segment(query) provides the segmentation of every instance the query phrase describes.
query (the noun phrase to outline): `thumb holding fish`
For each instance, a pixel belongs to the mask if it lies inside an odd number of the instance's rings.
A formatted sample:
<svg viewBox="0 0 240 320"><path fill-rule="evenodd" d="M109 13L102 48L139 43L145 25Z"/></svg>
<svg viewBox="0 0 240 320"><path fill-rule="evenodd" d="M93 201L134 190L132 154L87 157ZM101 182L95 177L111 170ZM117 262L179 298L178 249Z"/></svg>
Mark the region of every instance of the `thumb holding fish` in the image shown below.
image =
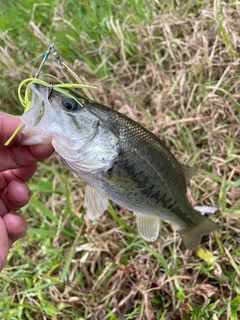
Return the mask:
<svg viewBox="0 0 240 320"><path fill-rule="evenodd" d="M29 180L35 172L37 167L37 162L48 157L53 153L53 149L51 145L37 146L28 147L24 146L19 147L15 142L16 138L12 141L10 145L6 147L4 144L20 123L20 117L0 112L0 271L6 263L7 254L12 244L12 242L22 237L26 233L27 227L27 223L24 217L15 211L26 205L30 198L30 192L28 186L24 183Z"/></svg>
<svg viewBox="0 0 240 320"><path fill-rule="evenodd" d="M36 162L46 158L50 156L53 152L53 147L50 145L41 145L28 147L24 146L19 147L16 143L17 137L14 138L12 142L7 146L3 145L12 134L20 123L20 117L0 112L0 156L2 161L0 161L0 171L11 169L16 169L32 165L33 163L36 171ZM24 179L24 181L28 180L32 175L30 177ZM26 171L24 175L25 178Z"/></svg>

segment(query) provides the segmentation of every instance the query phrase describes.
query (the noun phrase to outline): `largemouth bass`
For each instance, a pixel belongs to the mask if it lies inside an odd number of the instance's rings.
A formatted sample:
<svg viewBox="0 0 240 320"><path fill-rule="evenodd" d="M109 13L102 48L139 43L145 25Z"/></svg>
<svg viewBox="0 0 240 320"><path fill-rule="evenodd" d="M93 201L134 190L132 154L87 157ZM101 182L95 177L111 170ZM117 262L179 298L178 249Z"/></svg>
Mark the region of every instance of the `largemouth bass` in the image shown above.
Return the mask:
<svg viewBox="0 0 240 320"><path fill-rule="evenodd" d="M32 83L30 87L32 95L30 109L22 115L21 120L24 125L21 134L21 145L27 145L51 143L70 170L86 182L85 202L90 219L94 220L101 216L108 206L108 199L133 212L136 217L138 229L143 238L149 241L155 241L159 233L159 217L175 225L186 247L191 250L195 249L199 244L202 236L218 229L217 225L194 209L189 202L186 195L187 184L195 171L193 168L180 164L166 146L153 134L126 116L103 105L88 99L70 90L61 92L38 83Z"/></svg>

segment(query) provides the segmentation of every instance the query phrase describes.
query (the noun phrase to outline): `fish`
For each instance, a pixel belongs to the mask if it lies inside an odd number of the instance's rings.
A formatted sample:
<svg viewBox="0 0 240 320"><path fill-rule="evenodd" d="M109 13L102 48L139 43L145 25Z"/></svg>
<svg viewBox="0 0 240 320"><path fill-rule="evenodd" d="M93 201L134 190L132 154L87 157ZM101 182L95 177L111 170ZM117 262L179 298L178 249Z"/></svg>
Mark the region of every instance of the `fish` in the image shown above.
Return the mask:
<svg viewBox="0 0 240 320"><path fill-rule="evenodd" d="M60 91L52 87L35 82L30 84L31 98L30 109L21 116L23 127L19 136L20 145L46 144L51 143L67 167L80 178L86 182L85 196L84 200L89 218L93 221L97 219L107 210L109 199L118 205L132 211L136 218L137 227L142 237L147 241L155 241L159 234L159 219L165 220L174 225L187 249L194 250L199 246L203 235L208 234L218 229L218 225L192 207L187 197L187 186L196 169L180 163L162 141L155 135L133 120L117 111L86 97L71 89Z"/></svg>

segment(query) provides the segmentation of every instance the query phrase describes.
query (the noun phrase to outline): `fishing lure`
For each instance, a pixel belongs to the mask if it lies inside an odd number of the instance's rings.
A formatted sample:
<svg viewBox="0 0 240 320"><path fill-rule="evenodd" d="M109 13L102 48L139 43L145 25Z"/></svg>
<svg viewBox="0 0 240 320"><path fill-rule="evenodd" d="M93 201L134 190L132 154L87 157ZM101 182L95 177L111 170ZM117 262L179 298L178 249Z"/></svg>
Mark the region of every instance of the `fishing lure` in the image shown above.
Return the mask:
<svg viewBox="0 0 240 320"><path fill-rule="evenodd" d="M39 78L39 75L42 68L52 49L54 48L54 43L52 43L48 48L45 54L44 55L42 62L41 62L38 70L35 76L35 78Z"/></svg>
<svg viewBox="0 0 240 320"><path fill-rule="evenodd" d="M27 78L21 82L18 88L18 96L20 103L24 106L24 112L29 111L31 102L30 97L30 85L33 83L38 83L43 85L47 87L53 88L59 92L63 93L67 96L75 100L79 104L80 102L72 95L67 91L63 89L73 88L80 89L89 100L95 100L89 90L90 89L94 89L97 87L83 84L81 78L75 74L73 70L65 64L65 63L60 57L56 50L53 51L53 57L57 60L59 65L61 65L64 71L68 76L73 83L63 83L56 78L52 75L48 74L44 76L48 76L56 80L61 83L55 84L50 84L38 78L46 60L49 56L52 50L55 49L54 44L55 43L51 43L46 52L40 64L36 74L34 78ZM21 128L23 124L21 122L9 139L5 142L5 146L9 145L13 139L17 134ZM24 85L27 85L25 91L24 98L21 92Z"/></svg>

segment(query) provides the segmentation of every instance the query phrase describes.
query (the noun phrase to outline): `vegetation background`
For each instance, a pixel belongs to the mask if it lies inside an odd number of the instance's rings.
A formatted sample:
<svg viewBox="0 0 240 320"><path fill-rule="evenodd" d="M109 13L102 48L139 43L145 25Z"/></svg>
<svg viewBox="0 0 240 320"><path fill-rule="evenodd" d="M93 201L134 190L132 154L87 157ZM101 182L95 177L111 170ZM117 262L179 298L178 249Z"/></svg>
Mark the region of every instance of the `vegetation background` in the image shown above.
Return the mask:
<svg viewBox="0 0 240 320"><path fill-rule="evenodd" d="M86 83L96 85L97 89L93 93L96 100L123 113L137 121L161 138L181 162L199 167L198 171L191 181L188 194L193 205L209 205L218 207L219 211L214 217L220 227L219 231L204 239L201 248L192 253L185 249L177 233L168 223L162 222L160 237L153 243L147 243L139 236L132 213L113 204L99 220L93 223L89 221L83 204L84 192L84 183L67 170L57 155L40 164L37 174L30 182L32 200L22 211L27 218L30 226L27 236L15 244L9 256L9 264L0 275L0 319L148 319L189 319L236 320L240 318L240 222L240 131L239 127L240 105L239 51L240 47L240 3L236 0L221 1L195 0L134 0L122 1L112 0L84 1L68 0L19 0L15 2L0 0L0 109L13 114L21 114L23 110L17 98L17 87L22 80L34 75L49 44L54 41L60 55ZM63 81L69 81L53 57L49 57L43 71L55 75Z"/></svg>

